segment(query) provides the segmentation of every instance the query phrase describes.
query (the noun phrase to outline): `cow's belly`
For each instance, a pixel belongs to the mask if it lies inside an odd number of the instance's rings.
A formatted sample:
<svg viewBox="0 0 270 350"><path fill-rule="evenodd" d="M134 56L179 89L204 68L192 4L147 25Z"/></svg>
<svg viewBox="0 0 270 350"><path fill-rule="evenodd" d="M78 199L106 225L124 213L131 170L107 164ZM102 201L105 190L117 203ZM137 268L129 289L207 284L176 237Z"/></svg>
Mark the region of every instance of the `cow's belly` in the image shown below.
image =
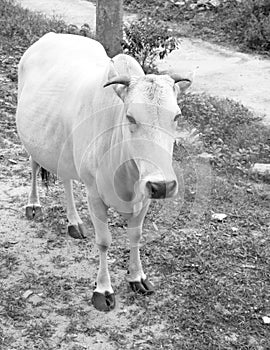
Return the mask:
<svg viewBox="0 0 270 350"><path fill-rule="evenodd" d="M22 92L18 106L17 113L17 128L21 139L26 149L35 161L48 170L56 174L62 178L68 178L79 179L77 174L73 158L72 146L70 142L68 127L66 123L60 107L62 100L55 96L51 98L40 98L37 93L29 99L29 93ZM39 99L39 103L35 102Z"/></svg>

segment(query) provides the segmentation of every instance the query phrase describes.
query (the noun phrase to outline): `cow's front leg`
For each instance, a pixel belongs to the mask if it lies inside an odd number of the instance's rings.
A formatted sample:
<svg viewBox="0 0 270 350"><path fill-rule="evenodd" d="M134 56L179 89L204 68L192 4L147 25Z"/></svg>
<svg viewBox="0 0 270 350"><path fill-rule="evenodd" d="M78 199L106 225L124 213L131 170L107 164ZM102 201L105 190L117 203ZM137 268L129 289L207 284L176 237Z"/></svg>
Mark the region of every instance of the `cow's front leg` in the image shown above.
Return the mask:
<svg viewBox="0 0 270 350"><path fill-rule="evenodd" d="M107 217L107 208L104 203L101 199L90 195L88 195L88 200L90 213L93 225L94 225L95 233L96 244L99 251L99 268L97 276L96 285L92 298L92 302L95 308L101 311L108 311L112 310L115 306L115 297L113 289L112 289L107 260L107 253L112 241L111 234L108 228Z"/></svg>
<svg viewBox="0 0 270 350"><path fill-rule="evenodd" d="M144 217L148 208L148 205L145 206L137 217L131 217L128 221L128 228L127 230L129 238L130 246L130 255L129 268L127 276L127 280L129 283L133 291L146 295L154 293L154 287L152 283L148 279L143 271L141 262L140 257L140 242L142 235L142 228Z"/></svg>

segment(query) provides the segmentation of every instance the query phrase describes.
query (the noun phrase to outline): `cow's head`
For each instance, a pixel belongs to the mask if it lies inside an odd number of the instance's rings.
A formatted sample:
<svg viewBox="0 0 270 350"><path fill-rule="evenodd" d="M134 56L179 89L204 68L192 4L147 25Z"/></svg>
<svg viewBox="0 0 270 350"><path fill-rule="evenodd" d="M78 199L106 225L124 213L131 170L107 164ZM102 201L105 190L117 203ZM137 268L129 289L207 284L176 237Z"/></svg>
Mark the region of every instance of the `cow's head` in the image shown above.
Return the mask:
<svg viewBox="0 0 270 350"><path fill-rule="evenodd" d="M181 93L183 93L191 84L191 80L180 76L176 74L172 75L158 75L151 74L138 77L117 76L112 78L106 83L104 87L112 85L115 91L122 100L125 106L122 124L122 131L124 140L128 140L128 151L132 159L133 165L137 172L137 180L135 184L135 193L145 195L150 198L161 198L172 197L177 193L178 187L176 175L172 167L172 159L173 147L176 134L177 121L181 113L180 109L177 102Z"/></svg>

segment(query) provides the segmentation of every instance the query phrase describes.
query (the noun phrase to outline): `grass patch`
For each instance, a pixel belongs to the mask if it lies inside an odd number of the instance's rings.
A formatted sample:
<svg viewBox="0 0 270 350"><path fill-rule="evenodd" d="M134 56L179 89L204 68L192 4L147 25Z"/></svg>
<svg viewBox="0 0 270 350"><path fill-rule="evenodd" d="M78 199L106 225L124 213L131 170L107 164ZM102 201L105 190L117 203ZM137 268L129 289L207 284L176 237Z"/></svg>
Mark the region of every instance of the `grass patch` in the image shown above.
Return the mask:
<svg viewBox="0 0 270 350"><path fill-rule="evenodd" d="M17 257L14 253L10 252L8 252L8 249L5 249L5 243L0 245L0 252L1 256L0 267L0 278L2 279L7 278L8 274L13 272L18 268L19 262ZM3 244L3 248L1 247Z"/></svg>
<svg viewBox="0 0 270 350"><path fill-rule="evenodd" d="M29 46L44 34L50 31L59 32L66 32L68 26L62 20L50 19L43 15L31 12L27 9L24 9L12 0L5 0L0 3L0 34L2 49L9 52L18 49L21 51Z"/></svg>
<svg viewBox="0 0 270 350"><path fill-rule="evenodd" d="M173 221L166 220L170 213L159 209L160 201L152 205L145 222L145 236L142 249L142 259L145 270L158 287L154 297L139 297L125 287L124 280L117 288L117 293L124 307L119 313L125 315L128 321L121 327L98 326L87 324L91 311L90 294L94 281L87 278L78 279L73 276L64 277L65 263L59 252L50 261L52 270L48 272L41 270L20 274L19 258L2 237L0 246L5 287L0 288L0 318L6 330L12 328L12 336L0 328L0 345L4 350L15 348L16 336L24 329L23 337L29 350L37 346L41 349L53 348L56 325L47 321L52 317L59 326L64 318L67 327L63 332L65 347L84 348L79 344L73 344L71 334L93 337L98 333L105 334L115 345L117 349L253 349L260 350L270 348L269 326L262 322L262 316L270 316L270 304L269 291L270 287L269 188L268 179L253 178L248 170L254 162L269 162L269 130L242 105L227 99L220 99L205 95L187 94L180 103L184 117L182 122L196 127L202 134L203 147L212 157L213 178L210 192L204 200L205 213L196 221L192 215L196 191L197 178L192 160L193 154L179 146L175 148L174 158L182 164L185 188L181 207ZM6 51L2 50L1 55L11 57L0 69L5 78L0 86L1 122L0 137L1 145L10 149L8 157L14 159L27 157L25 153L17 154L14 145L19 142L15 134L16 80L9 76L11 68L32 39L14 29L1 32ZM60 200L63 189L52 186L44 201L48 207L45 212L44 230L34 238L46 240L42 256L65 246L65 239L61 236L65 215ZM114 239L110 253L110 269L114 272L127 268L128 250L124 243L123 234L125 230L123 220L118 216L111 215L109 220ZM32 31L37 37L43 34L35 27L40 18L6 1L4 16L10 15L9 9L15 8L18 23L20 16L28 16L29 24L34 23ZM42 303L32 306L31 301L22 299L22 293L29 288L36 294L42 293ZM82 261L92 247L79 242L80 254L73 256L74 262ZM227 218L219 223L210 217L213 212L227 213ZM13 176L5 155L1 166L8 176ZM15 276L19 282L8 289L6 282ZM81 198L78 202L86 218L85 199ZM50 21L44 18L45 23L39 26L52 31ZM153 234L153 220L159 229ZM53 235L53 239L48 238L47 232ZM63 277L59 277L60 268L63 272Z"/></svg>
<svg viewBox="0 0 270 350"><path fill-rule="evenodd" d="M256 162L263 163L269 163L270 143L270 128L262 124L260 118L256 117L245 107L239 103L228 99L222 99L211 96L203 95L186 94L183 98L180 104L184 117L184 121L197 128L202 135L203 143L205 150L212 154L212 163L218 174L238 174L247 177L251 177L250 170L251 166Z"/></svg>
<svg viewBox="0 0 270 350"><path fill-rule="evenodd" d="M180 6L178 1L171 1L153 0L149 1L129 0L125 0L124 3L126 9L130 11L154 17L164 21L176 22L178 26L174 26L179 35L182 35L181 31L184 30L185 35L194 36L220 43L233 44L243 51L255 51L264 54L269 55L270 47L270 8L268 0L249 0L241 1L233 0L221 1L219 6L199 6L196 1L184 1ZM180 25L180 31L176 28Z"/></svg>
<svg viewBox="0 0 270 350"><path fill-rule="evenodd" d="M0 67L0 74L3 69L8 72L8 77L15 81L17 80L17 73L16 68L20 58L27 48L45 34L49 32L78 34L89 37L94 37L94 35L87 24L79 28L73 25L68 25L62 20L58 18L54 18L52 19L44 15L33 12L27 9L24 9L13 0L2 0L0 4L0 60L2 64Z"/></svg>
<svg viewBox="0 0 270 350"><path fill-rule="evenodd" d="M232 182L222 179L217 179L212 189L210 211L217 211L229 214L227 221L220 223L213 222L207 215L196 227L192 221L188 223L188 219L183 220L183 215L179 214L179 221L168 231L153 242L144 246L144 261L149 263L148 269L154 276L158 275L160 284L156 299L149 306L149 301L140 300L147 311L141 320L142 324L149 324L154 317L158 324L166 318L170 342L166 342L163 336L154 338L149 343L154 348L209 349L209 348L232 349L252 348L253 342L256 349L269 348L268 327L262 323L262 316L270 313L270 302L267 291L270 281L270 275L267 267L270 257L268 228L269 230L269 203L246 191ZM232 231L232 227L239 228L236 234ZM185 230L192 225L193 229ZM181 225L186 224L181 231Z"/></svg>

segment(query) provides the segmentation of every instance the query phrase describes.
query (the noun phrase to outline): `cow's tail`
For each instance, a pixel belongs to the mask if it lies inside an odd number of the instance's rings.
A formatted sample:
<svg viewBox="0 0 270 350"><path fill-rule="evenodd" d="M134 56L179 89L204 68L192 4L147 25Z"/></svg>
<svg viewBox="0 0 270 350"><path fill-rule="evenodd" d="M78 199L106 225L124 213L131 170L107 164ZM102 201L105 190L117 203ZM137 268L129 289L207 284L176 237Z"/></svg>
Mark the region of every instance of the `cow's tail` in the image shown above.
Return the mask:
<svg viewBox="0 0 270 350"><path fill-rule="evenodd" d="M43 185L47 188L49 187L50 181L50 172L45 169L42 167L41 166L40 171L41 177Z"/></svg>

